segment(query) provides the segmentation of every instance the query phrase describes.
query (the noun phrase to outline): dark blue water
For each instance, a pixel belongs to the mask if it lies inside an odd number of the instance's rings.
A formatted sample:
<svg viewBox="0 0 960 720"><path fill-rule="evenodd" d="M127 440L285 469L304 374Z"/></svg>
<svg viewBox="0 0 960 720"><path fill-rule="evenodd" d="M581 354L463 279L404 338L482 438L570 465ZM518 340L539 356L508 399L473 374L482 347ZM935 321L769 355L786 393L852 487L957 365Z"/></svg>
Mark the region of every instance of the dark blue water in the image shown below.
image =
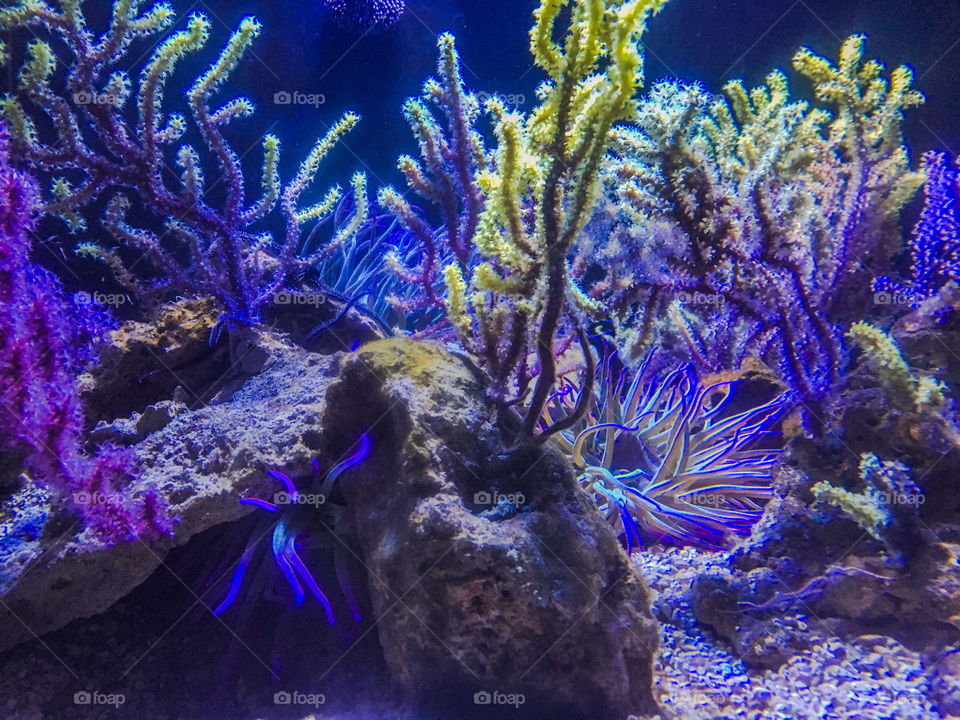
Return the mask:
<svg viewBox="0 0 960 720"><path fill-rule="evenodd" d="M532 106L534 89L542 77L531 65L527 36L535 0L409 0L407 13L392 31L361 37L336 27L324 13L320 3L244 1L216 4L219 19L233 27L244 14L257 14L265 28L255 50L259 60L247 61L236 78L259 103L257 123L284 139L288 166L307 151L309 142L347 108L362 113L364 120L337 155L337 176L344 177L345 168L367 169L378 181L398 182L394 161L399 151L414 151L413 142L399 111L404 98L416 92L435 66L435 35L451 30L458 39L467 84L477 90L510 94ZM653 22L647 35L647 84L666 76L701 81L716 92L730 79L743 77L751 84L759 84L773 67L788 69L792 55L803 44L834 58L843 39L854 33L868 34L867 53L891 66L906 63L916 69L917 87L928 95L928 104L908 116L908 143L916 155L930 148L960 150L960 73L960 3L943 1L865 0L672 0ZM324 95L325 103L317 108L273 106L273 92L286 89ZM795 96L807 96L810 88L800 79L792 85Z"/></svg>

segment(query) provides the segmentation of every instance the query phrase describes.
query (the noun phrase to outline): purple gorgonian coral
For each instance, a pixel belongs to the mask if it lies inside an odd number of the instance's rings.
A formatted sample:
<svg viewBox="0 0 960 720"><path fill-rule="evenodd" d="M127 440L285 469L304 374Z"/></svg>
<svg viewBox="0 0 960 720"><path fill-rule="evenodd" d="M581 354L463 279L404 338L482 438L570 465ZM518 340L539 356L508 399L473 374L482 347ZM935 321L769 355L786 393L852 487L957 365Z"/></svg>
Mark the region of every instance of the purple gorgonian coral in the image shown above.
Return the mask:
<svg viewBox="0 0 960 720"><path fill-rule="evenodd" d="M946 153L931 151L924 155L922 169L927 177L924 187L924 206L910 243L911 262L911 280L905 283L886 276L877 278L873 284L877 302L881 304L898 304L902 297L914 304L933 295L947 283L960 281L960 175Z"/></svg>
<svg viewBox="0 0 960 720"><path fill-rule="evenodd" d="M136 537L154 538L171 530L162 498L152 491L135 498L126 487L136 471L131 453L124 449L104 445L88 456L84 448L84 416L76 376L93 354L91 347L99 320L64 298L58 281L50 272L32 262L32 232L40 207L39 192L33 177L10 168L7 134L0 122L0 304L4 308L0 316L0 450L21 456L28 475L54 492L102 542L111 543Z"/></svg>
<svg viewBox="0 0 960 720"><path fill-rule="evenodd" d="M168 3L114 2L108 28L95 32L76 3L49 4L41 0L25 0L0 10L0 30L25 29L36 38L28 43L16 93L0 97L0 112L8 124L15 156L51 189L42 198L41 211L64 221L74 233L86 229L91 219L98 219L106 242L83 242L77 251L107 263L118 281L144 304L162 302L178 296L213 296L230 324L254 324L291 276L321 260L350 239L363 218L359 216L309 256L298 256L302 226L327 216L336 206L343 192L335 185L318 202L304 205L302 201L323 159L360 119L347 112L318 139L289 183L281 183L279 172L279 139L269 134L263 137L259 197L250 199L240 156L228 140L227 127L253 114L254 102L242 96L220 103L215 97L246 55L262 27L254 17L245 17L208 69L198 75L184 95L189 114L201 144L187 142L188 117L167 107L168 82L180 64L206 46L212 22L200 12L189 15L182 30L166 33L177 17ZM133 42L152 37L157 42L134 80L127 55ZM357 197L365 196L365 176L356 173L351 181ZM207 184L204 167L218 167L217 181ZM366 211L366 201L355 206Z"/></svg>

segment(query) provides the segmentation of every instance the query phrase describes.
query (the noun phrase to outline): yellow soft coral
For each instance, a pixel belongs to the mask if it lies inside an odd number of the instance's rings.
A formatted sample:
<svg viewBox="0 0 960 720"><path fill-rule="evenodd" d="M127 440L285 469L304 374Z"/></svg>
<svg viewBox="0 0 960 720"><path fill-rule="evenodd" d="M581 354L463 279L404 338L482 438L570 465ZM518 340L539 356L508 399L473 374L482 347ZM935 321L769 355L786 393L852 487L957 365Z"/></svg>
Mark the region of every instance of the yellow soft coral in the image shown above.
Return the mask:
<svg viewBox="0 0 960 720"><path fill-rule="evenodd" d="M869 362L874 365L882 381L892 390L910 399L917 409L937 410L944 404L943 385L933 377L917 377L904 358L896 342L885 332L865 322L857 322L848 331L848 338L860 346L866 354Z"/></svg>
<svg viewBox="0 0 960 720"><path fill-rule="evenodd" d="M479 223L475 246L488 261L477 266L470 281L473 291L488 297L470 304L483 315L470 324L458 319L457 328L469 328L471 344L488 337L498 344L497 328L528 328L530 351L536 355L539 371L524 424L525 433L532 435L556 378L555 337L561 324L583 327L587 315L600 309L572 281L567 262L568 251L590 217L599 193L599 165L609 146L613 124L636 116L636 92L642 83L642 59L639 42L649 16L661 8L665 0L541 0L530 35L535 62L549 75L538 91L540 103L529 116L507 111L500 99L489 100L485 108L492 115L497 144L494 164L478 177L487 199ZM561 44L555 41L562 11L569 6L570 18ZM519 362L526 362L531 353L516 350ZM514 323L505 321L513 313Z"/></svg>
<svg viewBox="0 0 960 720"><path fill-rule="evenodd" d="M863 61L864 35L854 35L843 43L837 65L806 47L797 52L793 60L794 67L814 83L817 98L835 107L835 115L828 127L830 140L837 140L846 152L839 161L850 163L850 172L856 172L864 153L876 159L865 185L884 189L884 196L879 203L887 214L896 214L923 183L923 174L910 171L908 152L902 138L903 111L924 103L924 94L912 89L913 72L908 66L900 66L891 72L889 79L884 78L884 65L875 60ZM851 200L850 214L856 212Z"/></svg>
<svg viewBox="0 0 960 720"><path fill-rule="evenodd" d="M737 365L754 356L781 370L783 379L807 398L821 398L835 388L844 372L847 354L841 334L856 317L850 313L871 283L866 268L883 264L900 246L899 212L923 178L911 169L901 130L904 111L922 102L922 96L911 88L911 71L904 66L888 73L879 62L863 60L863 38L858 36L844 43L836 64L805 49L797 53L794 67L813 83L817 102L793 100L785 73L773 70L763 84L751 89L738 80L727 83L723 97L710 96L701 85L661 82L642 100L635 128L619 127L603 170L606 196L613 206L612 212L596 213L587 238L575 248L574 258L602 278L589 289L618 309L616 332L627 357L636 360L655 346L682 343L699 366L712 370ZM599 261L591 240L616 261ZM713 302L676 301L700 292Z"/></svg>

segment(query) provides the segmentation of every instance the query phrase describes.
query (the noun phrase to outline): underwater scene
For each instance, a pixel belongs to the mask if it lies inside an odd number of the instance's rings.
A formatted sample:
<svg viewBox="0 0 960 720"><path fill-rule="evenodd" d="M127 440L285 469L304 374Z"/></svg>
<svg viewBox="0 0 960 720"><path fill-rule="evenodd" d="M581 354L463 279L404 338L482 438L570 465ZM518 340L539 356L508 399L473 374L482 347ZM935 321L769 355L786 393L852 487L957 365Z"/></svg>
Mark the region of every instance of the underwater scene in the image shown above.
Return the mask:
<svg viewBox="0 0 960 720"><path fill-rule="evenodd" d="M960 2L941 0L0 0L0 720L960 720Z"/></svg>

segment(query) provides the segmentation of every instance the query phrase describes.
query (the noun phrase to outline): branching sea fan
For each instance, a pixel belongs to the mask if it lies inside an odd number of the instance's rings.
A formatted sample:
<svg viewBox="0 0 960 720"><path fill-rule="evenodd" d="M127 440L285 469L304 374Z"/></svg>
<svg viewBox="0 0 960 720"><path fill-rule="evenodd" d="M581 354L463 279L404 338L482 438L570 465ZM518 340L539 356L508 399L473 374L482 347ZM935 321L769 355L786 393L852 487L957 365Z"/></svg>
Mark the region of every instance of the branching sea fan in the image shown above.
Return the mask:
<svg viewBox="0 0 960 720"><path fill-rule="evenodd" d="M766 439L777 434L769 429L789 405L790 394L783 394L765 404L735 413L728 408L734 382L722 382L708 385L698 382L690 365L681 365L660 382L648 371L654 353L650 353L630 383L627 370L614 370L615 355L608 356L598 369L598 381L590 412L575 430L563 433L558 440L579 473L579 480L610 521L621 526L629 552L642 545L644 536L685 544L714 545L728 532L746 533L762 512L762 503L772 496L772 471L781 448ZM567 385L554 395L543 420L551 424L574 407L575 387Z"/></svg>

